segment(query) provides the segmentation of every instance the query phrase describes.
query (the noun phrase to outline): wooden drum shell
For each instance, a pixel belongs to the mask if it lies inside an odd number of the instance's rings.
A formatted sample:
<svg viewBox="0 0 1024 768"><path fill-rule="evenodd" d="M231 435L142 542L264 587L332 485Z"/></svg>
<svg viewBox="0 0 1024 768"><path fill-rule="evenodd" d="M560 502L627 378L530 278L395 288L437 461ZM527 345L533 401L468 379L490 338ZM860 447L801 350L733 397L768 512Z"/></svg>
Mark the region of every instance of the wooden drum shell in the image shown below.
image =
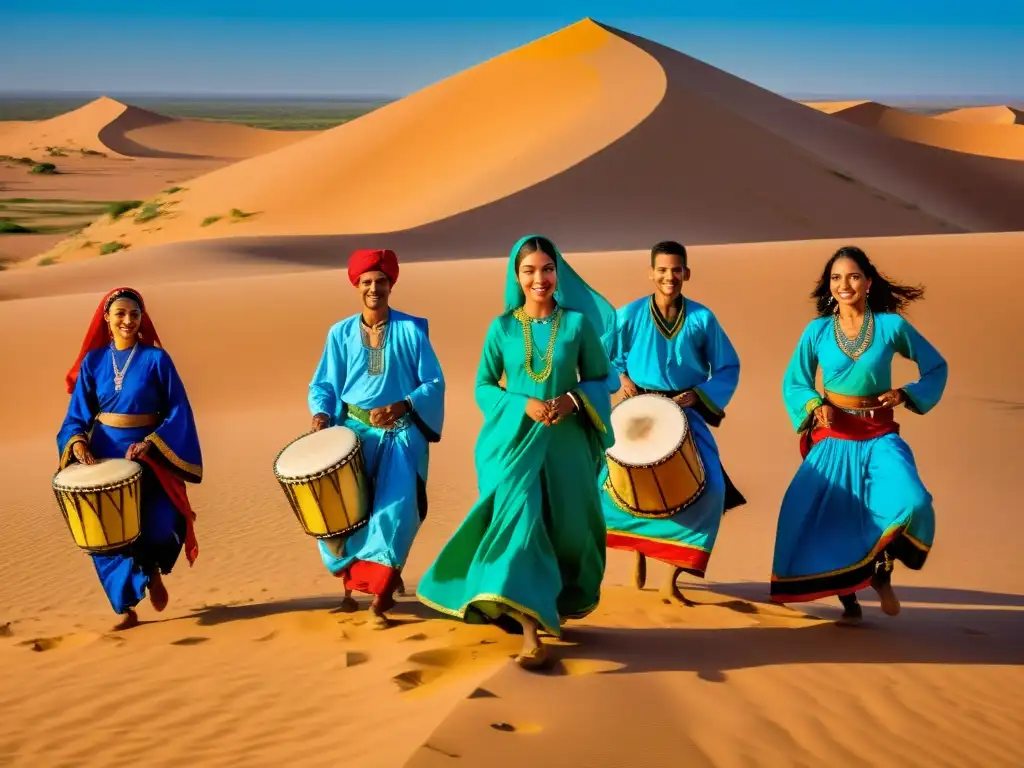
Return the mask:
<svg viewBox="0 0 1024 768"><path fill-rule="evenodd" d="M94 554L108 553L126 546L135 541L141 533L141 510L140 505L142 472L139 466L139 471L126 480L95 487L73 488L61 485L58 481L60 471L53 476L52 487L56 500L75 543L84 551Z"/></svg>

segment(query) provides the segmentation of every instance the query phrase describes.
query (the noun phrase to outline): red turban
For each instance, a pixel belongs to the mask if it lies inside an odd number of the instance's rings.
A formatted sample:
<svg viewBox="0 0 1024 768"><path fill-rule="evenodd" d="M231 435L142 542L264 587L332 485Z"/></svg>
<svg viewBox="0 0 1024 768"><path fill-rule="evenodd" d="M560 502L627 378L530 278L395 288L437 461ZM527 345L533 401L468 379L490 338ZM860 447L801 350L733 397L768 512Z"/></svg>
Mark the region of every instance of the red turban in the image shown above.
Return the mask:
<svg viewBox="0 0 1024 768"><path fill-rule="evenodd" d="M384 273L390 280L392 284L396 283L399 275L399 267L396 253L389 249L361 249L353 252L349 259L348 270L349 277L353 286L357 285L362 274L371 271L379 271Z"/></svg>
<svg viewBox="0 0 1024 768"><path fill-rule="evenodd" d="M143 312L138 333L139 340L147 344L158 347L162 345L148 313L146 313L141 294L131 288L124 287L113 290L104 295L91 321L78 356L66 377L67 393L73 393L82 361L89 352L106 346L111 340L108 326L103 317L112 302L120 298L130 299L137 302Z"/></svg>

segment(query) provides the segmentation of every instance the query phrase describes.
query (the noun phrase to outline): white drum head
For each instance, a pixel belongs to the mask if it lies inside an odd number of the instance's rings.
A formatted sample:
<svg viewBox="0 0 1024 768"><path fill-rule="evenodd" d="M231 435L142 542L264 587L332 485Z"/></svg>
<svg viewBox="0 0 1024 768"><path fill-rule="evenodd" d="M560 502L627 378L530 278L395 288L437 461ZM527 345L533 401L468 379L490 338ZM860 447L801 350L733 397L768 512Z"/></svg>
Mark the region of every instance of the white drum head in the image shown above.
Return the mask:
<svg viewBox="0 0 1024 768"><path fill-rule="evenodd" d="M656 463L669 455L686 435L687 423L684 413L675 402L661 395L641 394L620 402L611 412L611 422L615 438L615 444L605 452L608 456L626 465L638 466Z"/></svg>
<svg viewBox="0 0 1024 768"><path fill-rule="evenodd" d="M334 426L303 436L286 447L278 457L275 463L275 471L279 476L287 478L299 478L314 475L324 471L352 452L358 441L355 431L343 426Z"/></svg>
<svg viewBox="0 0 1024 768"><path fill-rule="evenodd" d="M118 485L138 474L142 471L141 465L134 461L122 458L98 459L96 463L92 465L77 463L71 465L58 473L53 480L53 485L73 490L77 489L98 488Z"/></svg>

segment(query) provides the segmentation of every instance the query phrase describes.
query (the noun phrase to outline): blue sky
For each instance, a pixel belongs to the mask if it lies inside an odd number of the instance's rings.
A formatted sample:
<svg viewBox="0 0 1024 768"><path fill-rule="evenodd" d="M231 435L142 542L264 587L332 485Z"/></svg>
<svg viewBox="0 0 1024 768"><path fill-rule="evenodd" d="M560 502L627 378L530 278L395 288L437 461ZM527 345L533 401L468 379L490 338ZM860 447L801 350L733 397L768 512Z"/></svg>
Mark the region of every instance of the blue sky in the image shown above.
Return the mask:
<svg viewBox="0 0 1024 768"><path fill-rule="evenodd" d="M403 95L587 16L673 47L760 85L785 94L884 97L916 95L921 97L966 96L1024 99L1024 3L983 0L861 0L801 2L759 0L647 2L510 2L502 0L352 3L344 0L247 0L243 2L172 0L168 4L120 0L0 0L7 30L0 48L0 91L78 91L112 93L221 93L319 95Z"/></svg>

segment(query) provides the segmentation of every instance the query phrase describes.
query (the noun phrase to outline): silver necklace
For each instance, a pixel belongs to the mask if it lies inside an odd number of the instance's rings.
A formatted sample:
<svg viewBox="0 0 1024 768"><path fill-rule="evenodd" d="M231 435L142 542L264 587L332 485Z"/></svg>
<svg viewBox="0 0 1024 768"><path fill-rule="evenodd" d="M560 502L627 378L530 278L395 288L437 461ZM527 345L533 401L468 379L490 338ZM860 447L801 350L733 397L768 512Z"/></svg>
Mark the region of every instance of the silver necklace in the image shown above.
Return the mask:
<svg viewBox="0 0 1024 768"><path fill-rule="evenodd" d="M116 362L115 349L113 346L111 349L111 357L114 374L115 391L121 391L124 377L138 347L136 343L133 347L123 368L119 370Z"/></svg>

